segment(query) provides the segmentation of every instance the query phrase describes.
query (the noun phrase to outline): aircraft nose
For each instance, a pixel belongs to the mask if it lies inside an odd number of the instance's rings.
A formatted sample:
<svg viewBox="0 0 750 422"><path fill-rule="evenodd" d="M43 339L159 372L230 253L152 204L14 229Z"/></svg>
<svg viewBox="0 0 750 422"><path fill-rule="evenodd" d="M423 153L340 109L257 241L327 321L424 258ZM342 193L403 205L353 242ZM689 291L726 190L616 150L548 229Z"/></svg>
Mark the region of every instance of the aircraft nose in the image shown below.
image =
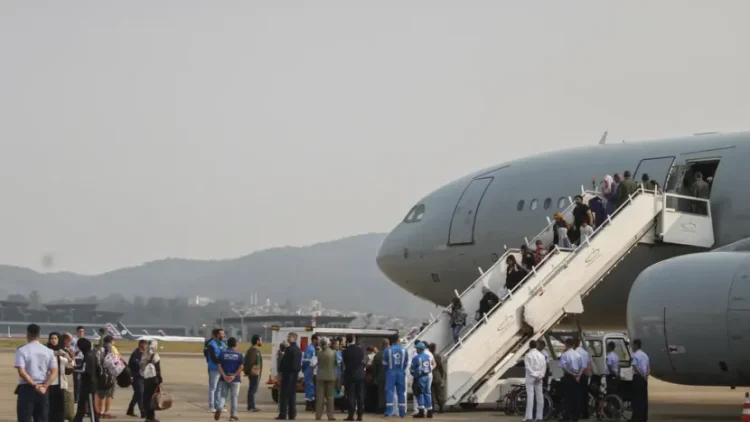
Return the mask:
<svg viewBox="0 0 750 422"><path fill-rule="evenodd" d="M399 275L400 257L399 253L400 245L397 245L394 239L393 233L391 231L385 238L376 256L376 262L381 271L385 275L392 281L398 283L400 282Z"/></svg>

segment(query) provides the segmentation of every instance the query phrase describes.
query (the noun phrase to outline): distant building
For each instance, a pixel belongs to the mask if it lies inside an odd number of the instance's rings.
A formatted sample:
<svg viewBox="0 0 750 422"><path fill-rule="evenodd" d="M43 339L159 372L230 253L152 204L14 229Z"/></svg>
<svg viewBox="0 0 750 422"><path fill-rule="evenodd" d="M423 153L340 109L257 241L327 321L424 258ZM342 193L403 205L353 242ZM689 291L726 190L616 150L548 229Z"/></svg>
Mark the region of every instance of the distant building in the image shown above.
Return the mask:
<svg viewBox="0 0 750 422"><path fill-rule="evenodd" d="M124 313L97 310L99 305L95 303L61 303L43 305L45 309L41 310L29 309L29 303L8 301L0 301L0 338L10 336L25 336L27 324L34 323L39 324L43 334L55 331L74 333L77 326L84 326L86 330L86 336L90 336L108 322L114 325L123 318ZM128 328L136 335L143 335L145 329L152 334L158 334L157 330L163 330L167 335L186 336L188 332L187 328L183 326L135 325Z"/></svg>
<svg viewBox="0 0 750 422"><path fill-rule="evenodd" d="M271 335L271 327L275 325L286 327L303 327L312 325L312 315L256 315L242 318L238 317L227 317L216 320L216 326L222 327L228 336L232 336L238 338L244 338L245 341L249 341L252 335L256 334L261 335L264 341L270 341ZM356 317L350 316L332 316L320 315L315 317L315 324L318 327L337 328L347 328ZM245 332L243 337L242 329L243 321L244 321Z"/></svg>
<svg viewBox="0 0 750 422"><path fill-rule="evenodd" d="M200 307L204 307L214 302L215 301L207 297L197 296L189 302L190 307L191 306Z"/></svg>

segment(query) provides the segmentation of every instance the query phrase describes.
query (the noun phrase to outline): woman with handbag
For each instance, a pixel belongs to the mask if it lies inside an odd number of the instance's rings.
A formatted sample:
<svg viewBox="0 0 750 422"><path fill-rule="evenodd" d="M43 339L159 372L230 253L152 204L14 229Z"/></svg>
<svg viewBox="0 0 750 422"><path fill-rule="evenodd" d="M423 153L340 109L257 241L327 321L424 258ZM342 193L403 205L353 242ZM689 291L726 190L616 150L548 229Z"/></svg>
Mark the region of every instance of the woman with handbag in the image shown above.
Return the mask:
<svg viewBox="0 0 750 422"><path fill-rule="evenodd" d="M163 381L160 363L160 358L157 352L158 348L158 342L153 339L149 341L148 346L141 359L140 368L141 366L141 374L144 379L144 393L143 398L147 422L159 422L155 417L155 411L162 409L157 409L158 405L158 399L154 400L155 396L159 393L160 388Z"/></svg>
<svg viewBox="0 0 750 422"><path fill-rule="evenodd" d="M69 382L68 375L74 375L74 369L76 353L71 345L73 338L69 332L62 335L62 347L58 354L58 376L64 403L64 420L72 422L76 411L73 384Z"/></svg>
<svg viewBox="0 0 750 422"><path fill-rule="evenodd" d="M64 398L61 389L61 382L63 370L59 370L58 373L58 377L52 381L48 389L49 403L49 422L64 422ZM58 368L62 368L60 360L60 355L67 355L67 353L62 350L62 346L60 343L60 335L56 332L51 332L48 337L47 347L53 351L57 362Z"/></svg>

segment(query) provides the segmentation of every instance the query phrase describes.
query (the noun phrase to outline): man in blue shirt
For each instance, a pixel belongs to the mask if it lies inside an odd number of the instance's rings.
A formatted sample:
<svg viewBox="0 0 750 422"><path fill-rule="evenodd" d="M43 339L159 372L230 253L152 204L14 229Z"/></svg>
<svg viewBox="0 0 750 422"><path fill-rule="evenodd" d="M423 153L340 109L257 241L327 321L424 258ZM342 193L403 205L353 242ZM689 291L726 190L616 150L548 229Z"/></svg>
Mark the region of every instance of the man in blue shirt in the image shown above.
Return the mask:
<svg viewBox="0 0 750 422"><path fill-rule="evenodd" d="M607 345L606 368L605 372L607 389L610 391L617 391L618 383L620 377L619 356L615 352L615 343L610 341Z"/></svg>
<svg viewBox="0 0 750 422"><path fill-rule="evenodd" d="M217 328L212 331L212 338L207 341L204 346L204 353L207 363L209 379L208 394L208 402L209 412L214 412L218 409L216 403L218 400L218 383L221 377L218 367L219 361L219 357L222 351L226 350L226 345L223 340L224 336L224 329ZM223 410L221 407L217 410Z"/></svg>
<svg viewBox="0 0 750 422"><path fill-rule="evenodd" d="M219 421L228 394L231 394L230 421L237 421L236 413L238 406L238 399L241 383L241 376L243 369L243 364L244 358L243 354L236 350L237 342L236 338L229 338L226 350L222 351L219 357L218 369L220 373L221 378L218 384L219 393L214 414L214 419Z"/></svg>
<svg viewBox="0 0 750 422"><path fill-rule="evenodd" d="M313 379L313 368L311 364L317 353L317 348L319 337L317 334L313 334L311 338L311 342L307 347L304 352L302 360L302 369L304 373L305 393L306 411L315 411L315 385Z"/></svg>
<svg viewBox="0 0 750 422"><path fill-rule="evenodd" d="M49 416L49 399L48 388L57 377L57 360L54 355L53 351L39 342L40 328L37 324L30 324L27 328L27 344L17 349L15 355L15 364L19 377L17 392L17 421L33 421L46 422Z"/></svg>
<svg viewBox="0 0 750 422"><path fill-rule="evenodd" d="M565 340L565 351L561 356L559 365L563 372L562 382L564 394L564 421L578 421L580 414L580 378L583 371L583 361L580 355L573 349L574 343L572 337Z"/></svg>

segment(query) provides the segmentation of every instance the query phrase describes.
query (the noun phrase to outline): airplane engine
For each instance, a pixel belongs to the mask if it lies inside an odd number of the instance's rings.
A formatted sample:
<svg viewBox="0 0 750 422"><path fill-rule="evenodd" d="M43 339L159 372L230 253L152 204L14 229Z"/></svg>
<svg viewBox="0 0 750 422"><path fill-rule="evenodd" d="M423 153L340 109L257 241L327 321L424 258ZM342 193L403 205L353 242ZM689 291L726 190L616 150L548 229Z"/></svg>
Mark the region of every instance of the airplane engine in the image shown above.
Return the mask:
<svg viewBox="0 0 750 422"><path fill-rule="evenodd" d="M750 385L750 284L750 252L707 252L681 256L660 262L641 272L632 286L627 305L627 325L631 339L641 338L643 349L650 357L652 375L664 381L687 385L739 386Z"/></svg>

